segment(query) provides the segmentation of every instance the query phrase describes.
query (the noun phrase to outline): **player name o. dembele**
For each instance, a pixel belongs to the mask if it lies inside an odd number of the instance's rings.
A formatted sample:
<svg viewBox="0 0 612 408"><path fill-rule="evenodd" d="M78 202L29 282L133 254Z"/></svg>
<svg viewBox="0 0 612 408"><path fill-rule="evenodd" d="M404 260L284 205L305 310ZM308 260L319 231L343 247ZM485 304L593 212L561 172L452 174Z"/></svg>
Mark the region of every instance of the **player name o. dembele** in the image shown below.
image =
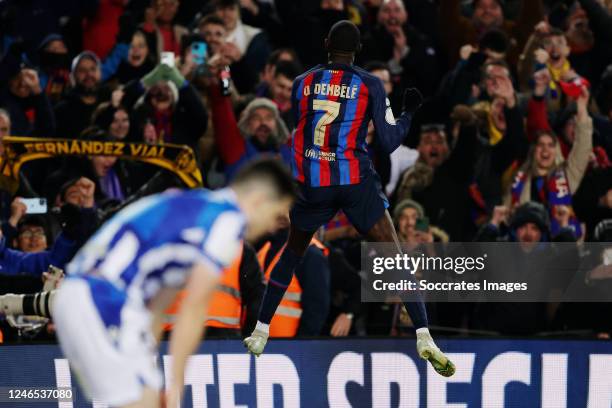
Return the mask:
<svg viewBox="0 0 612 408"><path fill-rule="evenodd" d="M331 96L338 97L346 99L356 99L358 92L358 85L349 86L345 85L325 84L318 83L316 84L303 87L303 96L309 96L312 90L315 95L327 96Z"/></svg>
<svg viewBox="0 0 612 408"><path fill-rule="evenodd" d="M425 280L418 281L418 289L417 282L406 279L395 282L386 282L379 279L372 282L375 291L415 291L417 290L424 291L502 291L510 293L517 291L528 291L528 286L526 282L491 282L484 279L482 283L478 282L429 282Z"/></svg>

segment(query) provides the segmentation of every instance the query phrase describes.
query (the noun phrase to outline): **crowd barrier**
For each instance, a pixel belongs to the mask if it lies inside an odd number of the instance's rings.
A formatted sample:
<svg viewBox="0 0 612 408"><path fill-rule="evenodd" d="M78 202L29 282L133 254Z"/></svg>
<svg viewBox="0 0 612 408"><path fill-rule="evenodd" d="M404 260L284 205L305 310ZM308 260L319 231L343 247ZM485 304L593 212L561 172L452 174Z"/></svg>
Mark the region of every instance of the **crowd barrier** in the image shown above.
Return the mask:
<svg viewBox="0 0 612 408"><path fill-rule="evenodd" d="M488 339L466 340L438 340L439 346L450 354L457 367L456 376L447 379L437 375L425 362L416 356L414 339L350 339L274 340L269 343L265 354L257 358L248 355L239 341L210 340L203 343L190 361L187 369L184 407L321 407L498 408L608 408L612 407L612 342L604 341ZM57 345L16 345L0 347L0 389L32 387L39 388L73 387L73 401L6 405L18 407L103 408L103 403L87 403ZM172 362L164 342L157 362L165 374Z"/></svg>

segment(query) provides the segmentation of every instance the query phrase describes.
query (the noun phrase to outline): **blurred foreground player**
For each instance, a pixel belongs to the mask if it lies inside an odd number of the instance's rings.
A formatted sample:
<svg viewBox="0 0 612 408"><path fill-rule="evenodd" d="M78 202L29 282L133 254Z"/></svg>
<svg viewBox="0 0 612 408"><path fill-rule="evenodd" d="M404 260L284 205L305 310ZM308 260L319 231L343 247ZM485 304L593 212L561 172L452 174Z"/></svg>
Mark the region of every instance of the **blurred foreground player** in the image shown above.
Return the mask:
<svg viewBox="0 0 612 408"><path fill-rule="evenodd" d="M259 320L251 336L244 340L244 344L253 355L261 355L267 341L270 322L315 231L334 217L338 210L342 210L357 230L371 241L395 243L391 256L401 251L391 218L387 210L388 202L382 191L380 181L368 156L366 142L368 124L372 119L380 147L389 155L401 144L409 130L412 114L421 104L422 98L417 89L408 89L404 95L403 114L395 120L381 80L353 65L355 54L361 49L359 29L348 21L340 21L331 28L325 43L329 58L328 64L316 66L294 80L292 95L292 109L297 127L293 134L292 151L292 174L301 186L298 198L290 213L291 227L286 249L271 274L259 314ZM425 305L420 301L404 303L416 328L418 355L429 361L437 372L445 376L453 375L455 368L434 343L429 332Z"/></svg>
<svg viewBox="0 0 612 408"><path fill-rule="evenodd" d="M104 225L79 252L68 268L68 276L56 292L52 304L52 312L62 349L88 396L114 407L158 407L165 398L167 407L176 407L183 388L186 361L200 343L206 317L201 311L206 310L220 272L237 256L243 238L251 240L271 231L279 218L288 212L295 195L290 174L276 161L264 160L245 165L228 188L213 192L198 190L165 193L145 198L125 208ZM162 376L154 364L156 341L161 331L161 316L183 286L186 291L170 340L169 351L173 358L171 380L164 399L161 394Z"/></svg>

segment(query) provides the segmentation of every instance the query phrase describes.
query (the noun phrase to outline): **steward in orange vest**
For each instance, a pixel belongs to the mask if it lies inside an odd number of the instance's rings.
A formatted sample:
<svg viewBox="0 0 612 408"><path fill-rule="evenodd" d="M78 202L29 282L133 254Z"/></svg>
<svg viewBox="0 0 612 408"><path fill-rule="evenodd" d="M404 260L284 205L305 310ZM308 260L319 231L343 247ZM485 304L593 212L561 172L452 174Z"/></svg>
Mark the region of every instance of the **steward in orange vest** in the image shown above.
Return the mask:
<svg viewBox="0 0 612 408"><path fill-rule="evenodd" d="M263 283L261 271L254 249L250 245L245 243L239 254L231 265L224 270L219 283L213 295L207 312L206 337L233 337L238 338L242 337L242 327L252 329L256 323L258 309L265 287ZM163 328L169 332L172 328L172 322L176 313L179 309L184 292L180 292L174 304L166 310L166 321Z"/></svg>
<svg viewBox="0 0 612 408"><path fill-rule="evenodd" d="M270 324L269 337L295 337L300 326L301 318L303 312L302 301L303 290L295 273L280 303ZM285 244L274 254L269 254L272 244L268 240L257 253L257 257L264 272L265 281L268 282L271 273L275 266L278 262L285 248ZM329 251L321 242L313 238L310 245L316 247L321 250L327 258ZM321 289L329 291L323 284ZM308 256L308 249L304 257ZM323 323L326 316L323 316Z"/></svg>

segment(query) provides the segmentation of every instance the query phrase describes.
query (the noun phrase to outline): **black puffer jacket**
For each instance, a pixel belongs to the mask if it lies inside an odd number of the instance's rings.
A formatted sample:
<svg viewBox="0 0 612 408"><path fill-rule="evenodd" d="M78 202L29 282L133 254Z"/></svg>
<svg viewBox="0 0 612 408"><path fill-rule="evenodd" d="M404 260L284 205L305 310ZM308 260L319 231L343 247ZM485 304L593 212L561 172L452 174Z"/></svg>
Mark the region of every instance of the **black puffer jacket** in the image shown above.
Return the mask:
<svg viewBox="0 0 612 408"><path fill-rule="evenodd" d="M178 100L174 106L172 116L172 133L170 139L171 143L190 146L194 151L198 140L206 131L208 123L208 117L207 112L195 88L190 84L186 82L178 91ZM129 109L134 109L132 113L131 124L133 129L140 130L144 127L144 123L148 120L152 119L154 115L153 109L147 101L146 97L141 105L135 107L136 104L146 91L140 81L132 81L126 85L124 91L125 93L121 103ZM141 131L138 137L142 137ZM143 140L134 140L140 142Z"/></svg>

